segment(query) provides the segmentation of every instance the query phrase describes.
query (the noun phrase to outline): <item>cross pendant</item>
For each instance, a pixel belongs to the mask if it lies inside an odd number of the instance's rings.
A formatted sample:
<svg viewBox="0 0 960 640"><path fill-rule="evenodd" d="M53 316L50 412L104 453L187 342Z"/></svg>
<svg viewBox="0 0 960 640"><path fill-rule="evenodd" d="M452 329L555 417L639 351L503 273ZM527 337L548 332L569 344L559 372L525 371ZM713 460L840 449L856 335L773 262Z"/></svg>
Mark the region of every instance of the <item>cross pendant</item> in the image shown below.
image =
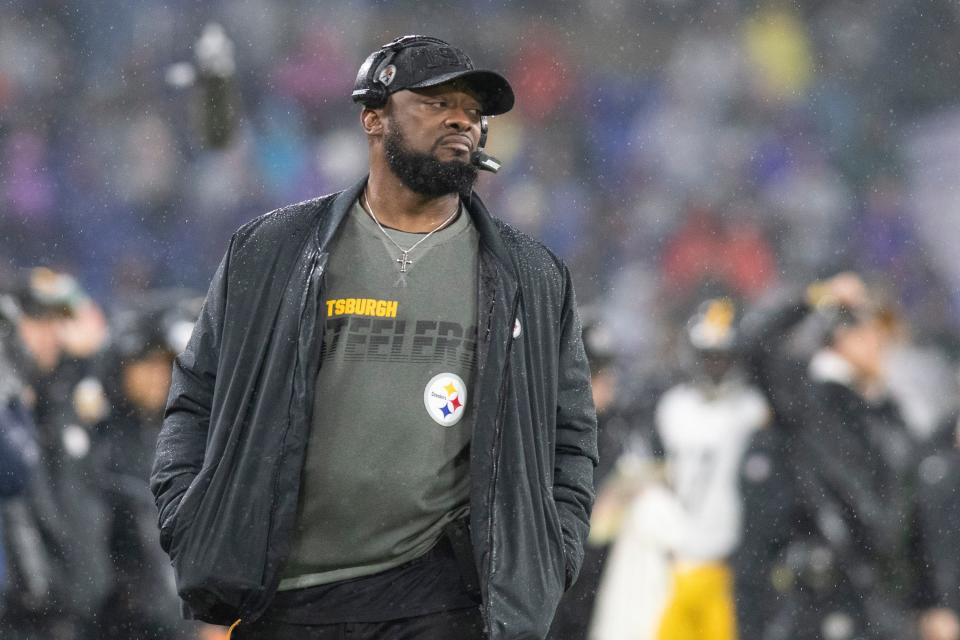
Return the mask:
<svg viewBox="0 0 960 640"><path fill-rule="evenodd" d="M407 252L403 252L402 257L395 260L397 262L401 264L400 272L404 274L407 270L407 265L413 264L413 261L407 258Z"/></svg>

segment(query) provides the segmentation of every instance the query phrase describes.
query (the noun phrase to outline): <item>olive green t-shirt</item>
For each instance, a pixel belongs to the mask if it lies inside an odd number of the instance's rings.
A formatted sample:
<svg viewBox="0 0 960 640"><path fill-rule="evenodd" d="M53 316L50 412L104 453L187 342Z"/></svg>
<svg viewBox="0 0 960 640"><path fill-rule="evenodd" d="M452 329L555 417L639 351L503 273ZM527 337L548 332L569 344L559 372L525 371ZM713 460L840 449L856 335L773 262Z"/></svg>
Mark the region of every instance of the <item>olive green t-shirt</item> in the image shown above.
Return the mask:
<svg viewBox="0 0 960 640"><path fill-rule="evenodd" d="M302 588L378 573L424 555L436 543L446 523L467 513L469 497L469 445L473 421L472 389L476 343L478 236L468 214L462 210L453 223L429 237L410 252L405 274L400 271L401 252L357 203L338 232L328 264L324 286L325 325L312 424L302 478L298 515L291 555L283 571L282 590ZM425 235L385 230L401 246L408 249Z"/></svg>

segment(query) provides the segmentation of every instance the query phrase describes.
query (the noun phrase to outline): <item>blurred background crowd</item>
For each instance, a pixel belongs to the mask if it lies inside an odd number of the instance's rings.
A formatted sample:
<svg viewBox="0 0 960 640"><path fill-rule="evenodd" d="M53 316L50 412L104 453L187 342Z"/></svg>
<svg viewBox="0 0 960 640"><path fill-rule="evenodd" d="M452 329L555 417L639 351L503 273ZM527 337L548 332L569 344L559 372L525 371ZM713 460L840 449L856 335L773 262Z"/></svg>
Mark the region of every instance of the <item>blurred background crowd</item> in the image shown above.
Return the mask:
<svg viewBox="0 0 960 640"><path fill-rule="evenodd" d="M62 2L13 0L0 6L0 320L2 324L0 470L6 611L0 624L2 638L175 638L215 632L178 623L167 566L157 552L153 507L145 484L171 359L184 342L190 319L234 228L267 210L345 187L365 172L365 144L349 94L357 68L369 51L403 33L427 33L455 42L481 66L503 70L517 91L517 108L492 120L489 151L505 163L498 176L483 175L477 189L493 213L544 241L571 265L587 324L602 417L598 548L554 629L557 638L725 638L724 631L685 630L675 601L685 576L695 575L704 602L732 592L731 615L746 638L862 638L958 639L958 570L949 533L960 530L956 436L960 350L960 223L960 7L950 0L613 0L446 3L433 1L110 0ZM218 22L234 44L226 96L231 136L221 141L205 127L210 87L194 77L195 42L210 22ZM674 437L670 407L707 412L733 392L760 397L762 420L733 410L729 446ZM715 476L737 503L698 520L678 475L686 467ZM731 535L693 550L665 547L645 530L645 518L695 530L721 521ZM726 470L678 461L691 444L707 459L720 454ZM649 603L624 618L615 592L628 601ZM701 324L715 342L696 339Z"/></svg>

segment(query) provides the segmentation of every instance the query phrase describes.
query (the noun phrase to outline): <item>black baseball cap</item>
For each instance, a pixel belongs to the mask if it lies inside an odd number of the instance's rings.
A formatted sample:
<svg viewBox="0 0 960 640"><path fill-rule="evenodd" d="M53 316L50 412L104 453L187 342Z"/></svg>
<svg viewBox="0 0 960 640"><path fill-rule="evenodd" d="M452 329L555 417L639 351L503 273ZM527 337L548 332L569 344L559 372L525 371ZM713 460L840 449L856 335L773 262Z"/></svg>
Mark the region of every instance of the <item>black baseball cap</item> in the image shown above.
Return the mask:
<svg viewBox="0 0 960 640"><path fill-rule="evenodd" d="M36 267L19 273L12 294L21 312L30 318L70 318L74 316L81 302L86 299L86 295L74 277L66 273L58 272L46 267Z"/></svg>
<svg viewBox="0 0 960 640"><path fill-rule="evenodd" d="M438 39L424 36L409 35L398 38L370 55L359 70L353 94L354 101L370 106L382 106L388 96L401 90L428 88L456 80L462 81L475 92L481 104L484 115L499 115L507 112L514 106L515 98L509 82L501 75L493 71L476 69L471 59L460 49Z"/></svg>

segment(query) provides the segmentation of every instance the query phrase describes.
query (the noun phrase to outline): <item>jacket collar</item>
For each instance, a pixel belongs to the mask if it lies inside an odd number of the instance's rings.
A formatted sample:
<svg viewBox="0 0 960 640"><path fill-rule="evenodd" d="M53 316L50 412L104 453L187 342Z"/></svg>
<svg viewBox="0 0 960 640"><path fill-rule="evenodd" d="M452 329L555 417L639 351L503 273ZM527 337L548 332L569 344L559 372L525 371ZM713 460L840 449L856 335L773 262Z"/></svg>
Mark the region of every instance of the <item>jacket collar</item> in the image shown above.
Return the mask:
<svg viewBox="0 0 960 640"><path fill-rule="evenodd" d="M478 194L474 191L465 202L466 208L471 217L480 237L481 245L486 247L498 259L505 271L513 281L517 281L516 269L510 254L507 250L502 238L500 231Z"/></svg>
<svg viewBox="0 0 960 640"><path fill-rule="evenodd" d="M367 182L367 175L364 178L348 188L335 195L328 214L320 219L317 231L317 240L320 251L327 251L334 236L353 205L357 201Z"/></svg>

